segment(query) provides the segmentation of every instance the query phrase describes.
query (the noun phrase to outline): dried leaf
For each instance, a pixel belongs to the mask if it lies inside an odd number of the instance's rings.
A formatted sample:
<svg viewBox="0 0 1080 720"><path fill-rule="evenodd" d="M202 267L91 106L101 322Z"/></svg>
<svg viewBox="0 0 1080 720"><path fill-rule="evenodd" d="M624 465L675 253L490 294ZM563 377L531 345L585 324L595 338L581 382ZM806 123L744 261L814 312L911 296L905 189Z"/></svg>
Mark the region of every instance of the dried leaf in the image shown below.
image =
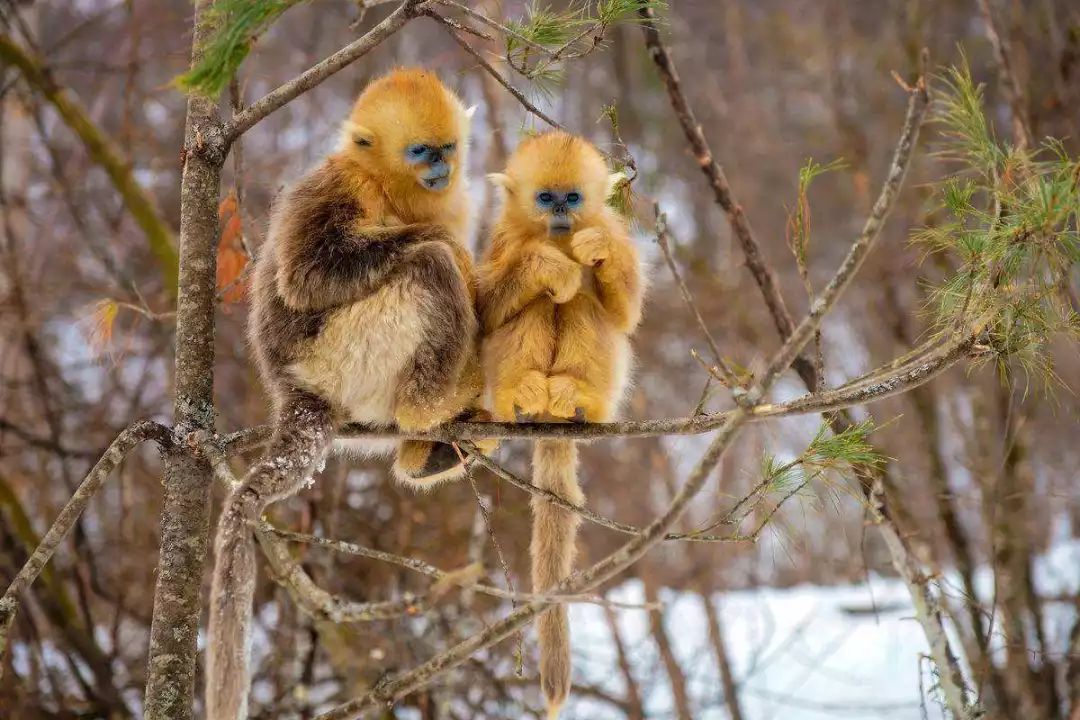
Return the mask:
<svg viewBox="0 0 1080 720"><path fill-rule="evenodd" d="M219 219L223 225L217 253L217 289L222 292L222 301L225 305L241 301L245 295L247 282L243 275L249 259L243 243L242 224L239 206L235 192L230 192L221 202L218 209Z"/></svg>

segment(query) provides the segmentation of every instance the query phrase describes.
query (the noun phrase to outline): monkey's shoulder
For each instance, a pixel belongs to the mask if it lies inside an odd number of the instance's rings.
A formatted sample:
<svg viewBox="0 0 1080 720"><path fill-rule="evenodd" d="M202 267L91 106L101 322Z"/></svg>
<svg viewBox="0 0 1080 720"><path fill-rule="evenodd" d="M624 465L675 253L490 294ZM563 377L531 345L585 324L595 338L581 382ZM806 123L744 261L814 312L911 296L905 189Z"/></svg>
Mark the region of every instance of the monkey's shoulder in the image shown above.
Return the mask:
<svg viewBox="0 0 1080 720"><path fill-rule="evenodd" d="M321 234L362 218L371 211L365 211L365 204L355 190L355 183L349 181L345 174L337 164L327 161L311 170L285 191L276 205L272 224L277 224L289 229L289 236Z"/></svg>

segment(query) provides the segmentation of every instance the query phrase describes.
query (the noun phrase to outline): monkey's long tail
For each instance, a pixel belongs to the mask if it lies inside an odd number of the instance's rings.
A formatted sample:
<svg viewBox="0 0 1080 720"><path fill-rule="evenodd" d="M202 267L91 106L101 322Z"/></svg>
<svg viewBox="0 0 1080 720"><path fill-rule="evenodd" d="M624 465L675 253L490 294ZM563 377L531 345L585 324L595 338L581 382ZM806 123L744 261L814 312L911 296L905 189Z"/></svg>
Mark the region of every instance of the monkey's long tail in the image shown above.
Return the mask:
<svg viewBox="0 0 1080 720"><path fill-rule="evenodd" d="M533 592L545 593L572 573L575 551L575 540L581 516L534 495L531 502L533 521L531 548ZM557 718L562 705L568 697L571 685L570 633L566 606L556 605L539 616L537 623L540 652L540 676L550 719ZM536 486L549 490L576 505L583 505L584 497L577 480L577 449L573 440L540 440L535 443L533 459L533 481Z"/></svg>
<svg viewBox="0 0 1080 720"><path fill-rule="evenodd" d="M208 720L246 720L249 688L249 659L251 651L251 618L256 580L256 569L254 547L246 514L244 490L242 486L231 494L219 522L215 545L215 563L212 581L207 650L206 691L206 711Z"/></svg>

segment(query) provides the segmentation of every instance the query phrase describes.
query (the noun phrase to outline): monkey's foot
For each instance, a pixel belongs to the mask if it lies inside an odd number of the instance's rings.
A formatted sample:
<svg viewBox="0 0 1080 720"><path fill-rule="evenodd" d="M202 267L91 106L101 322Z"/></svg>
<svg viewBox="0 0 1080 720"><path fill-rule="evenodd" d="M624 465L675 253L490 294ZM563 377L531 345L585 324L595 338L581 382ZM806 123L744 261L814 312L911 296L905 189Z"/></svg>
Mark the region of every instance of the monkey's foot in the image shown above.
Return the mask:
<svg viewBox="0 0 1080 720"><path fill-rule="evenodd" d="M476 408L465 411L456 419L457 421L474 422L490 422L494 421L493 415L487 410L480 408ZM475 439L472 442L481 453L486 456L491 456L498 448L500 444L500 440L495 438Z"/></svg>
<svg viewBox="0 0 1080 720"><path fill-rule="evenodd" d="M581 396L577 380L572 377L564 375L559 375L548 378L549 400L547 410L554 417L575 422L583 422L587 420L584 400Z"/></svg>
<svg viewBox="0 0 1080 720"><path fill-rule="evenodd" d="M535 414L528 414L522 411L521 408L515 405L514 408L514 422L521 423L531 423L535 422L539 419L539 415Z"/></svg>
<svg viewBox="0 0 1080 720"><path fill-rule="evenodd" d="M395 421L400 429L407 432L425 431L437 426L451 419L455 413L449 412L444 403L440 402L424 403L416 403L399 400L395 412Z"/></svg>
<svg viewBox="0 0 1080 720"><path fill-rule="evenodd" d="M538 371L529 371L522 376L517 386L514 398L514 407L515 417L518 422L532 422L543 413L547 407L549 402L548 378Z"/></svg>
<svg viewBox="0 0 1080 720"><path fill-rule="evenodd" d="M420 488L430 488L440 482L458 479L464 474L465 470L460 457L453 446L445 443L416 440L405 440L400 443L394 466L395 476L402 482Z"/></svg>

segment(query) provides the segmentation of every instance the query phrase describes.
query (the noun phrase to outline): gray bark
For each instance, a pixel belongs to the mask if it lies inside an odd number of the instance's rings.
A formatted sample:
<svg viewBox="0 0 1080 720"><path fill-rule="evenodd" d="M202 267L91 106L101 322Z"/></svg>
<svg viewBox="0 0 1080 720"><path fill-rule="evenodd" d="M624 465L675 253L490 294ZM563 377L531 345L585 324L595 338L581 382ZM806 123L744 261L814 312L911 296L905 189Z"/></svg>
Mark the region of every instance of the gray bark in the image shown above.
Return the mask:
<svg viewBox="0 0 1080 720"><path fill-rule="evenodd" d="M179 439L198 429L212 430L214 417L213 400L214 328L219 185L226 147L215 101L192 94L188 99L181 195L179 294L177 303L174 426ZM186 720L193 717L196 661L196 642L201 610L200 594L208 537L212 471L208 461L180 449L165 456L165 493L161 524L161 541L148 664L144 716L149 720ZM209 0L196 0L192 58L194 63L212 30L205 13Z"/></svg>

